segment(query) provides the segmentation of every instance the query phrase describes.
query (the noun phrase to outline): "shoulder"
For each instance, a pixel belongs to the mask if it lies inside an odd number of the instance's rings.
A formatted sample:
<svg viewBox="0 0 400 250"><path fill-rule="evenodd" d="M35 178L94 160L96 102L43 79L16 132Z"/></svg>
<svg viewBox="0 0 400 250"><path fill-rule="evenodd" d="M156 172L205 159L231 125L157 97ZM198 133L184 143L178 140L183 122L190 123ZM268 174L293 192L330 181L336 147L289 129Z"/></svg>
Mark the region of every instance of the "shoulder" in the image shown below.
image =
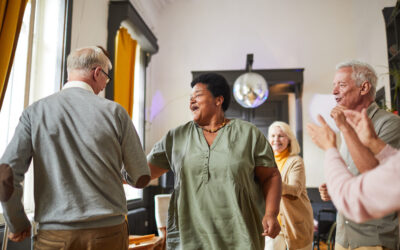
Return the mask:
<svg viewBox="0 0 400 250"><path fill-rule="evenodd" d="M32 103L32 104L25 108L23 114L34 112L38 110L42 109L45 107L47 107L53 103L59 98L60 92L56 92L58 93L55 93L46 97L40 99Z"/></svg>
<svg viewBox="0 0 400 250"><path fill-rule="evenodd" d="M371 120L375 127L383 124L388 123L400 124L400 118L399 116L384 110L379 108L376 104L374 105L373 103L373 109L371 112Z"/></svg>
<svg viewBox="0 0 400 250"><path fill-rule="evenodd" d="M292 165L304 165L304 162L301 156L297 155L292 155L288 157L287 162L291 164Z"/></svg>
<svg viewBox="0 0 400 250"><path fill-rule="evenodd" d="M124 107L118 103L117 102L106 99L107 98L98 97L98 102L102 103L106 108L112 111L116 112L121 115L122 115L126 118L129 118L130 120L130 117L128 113Z"/></svg>
<svg viewBox="0 0 400 250"><path fill-rule="evenodd" d="M169 130L166 135L167 138L172 138L186 136L191 130L196 128L196 126L194 122L192 121L190 121L186 123L175 128Z"/></svg>
<svg viewBox="0 0 400 250"><path fill-rule="evenodd" d="M371 119L374 126L375 131L380 138L387 143L396 148L400 148L400 117L384 110L378 108L372 116Z"/></svg>
<svg viewBox="0 0 400 250"><path fill-rule="evenodd" d="M231 119L231 122L227 125L233 128L232 129L236 130L242 133L249 133L258 135L263 133L254 125L255 124L239 119L238 119L234 118L236 119Z"/></svg>
<svg viewBox="0 0 400 250"><path fill-rule="evenodd" d="M250 122L235 118L232 118L230 124L231 122L232 126L241 127L251 129L256 128L256 126L252 123L250 123Z"/></svg>
<svg viewBox="0 0 400 250"><path fill-rule="evenodd" d="M305 168L303 159L298 155L293 155L295 156L289 156L286 162L288 170L288 174L289 173L295 174L294 173L300 174L305 172Z"/></svg>

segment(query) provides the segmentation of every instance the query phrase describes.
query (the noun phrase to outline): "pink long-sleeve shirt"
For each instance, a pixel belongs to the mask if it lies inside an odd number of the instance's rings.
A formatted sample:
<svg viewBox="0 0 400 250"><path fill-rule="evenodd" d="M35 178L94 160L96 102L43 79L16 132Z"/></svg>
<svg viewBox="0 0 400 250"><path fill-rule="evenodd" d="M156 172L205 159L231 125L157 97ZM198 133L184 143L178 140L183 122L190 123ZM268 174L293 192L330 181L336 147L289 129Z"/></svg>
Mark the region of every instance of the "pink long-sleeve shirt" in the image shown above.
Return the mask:
<svg viewBox="0 0 400 250"><path fill-rule="evenodd" d="M379 153L375 157L379 160L379 164L376 168L358 176L353 176L347 169L346 165L335 147L326 151L324 164L325 170L325 176L330 196L337 209L347 217L356 222L363 222L370 219L380 218L388 214L396 211L400 211L400 151L393 148L388 145Z"/></svg>

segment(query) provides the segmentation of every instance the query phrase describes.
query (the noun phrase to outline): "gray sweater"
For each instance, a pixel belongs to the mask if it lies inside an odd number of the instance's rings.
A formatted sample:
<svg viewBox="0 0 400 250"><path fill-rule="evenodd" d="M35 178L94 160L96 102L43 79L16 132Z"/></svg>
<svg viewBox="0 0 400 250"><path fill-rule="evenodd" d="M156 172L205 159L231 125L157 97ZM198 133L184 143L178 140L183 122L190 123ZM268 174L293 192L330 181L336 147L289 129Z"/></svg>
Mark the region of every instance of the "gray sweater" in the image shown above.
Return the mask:
<svg viewBox="0 0 400 250"><path fill-rule="evenodd" d="M127 212L126 200L122 182L123 174L130 185L135 185L139 177L143 175L150 175L145 156L135 129L129 116L123 107L116 103L95 95L86 89L74 87L65 89L46 98L40 100L26 108L22 114L14 136L1 159L0 163L9 164L13 170L15 191L9 201L2 204L6 221L12 232L19 232L29 226L29 222L25 213L21 202L22 192L22 181L33 157L34 179L35 221L39 223L39 228L56 230L93 228L116 225L122 223Z"/></svg>

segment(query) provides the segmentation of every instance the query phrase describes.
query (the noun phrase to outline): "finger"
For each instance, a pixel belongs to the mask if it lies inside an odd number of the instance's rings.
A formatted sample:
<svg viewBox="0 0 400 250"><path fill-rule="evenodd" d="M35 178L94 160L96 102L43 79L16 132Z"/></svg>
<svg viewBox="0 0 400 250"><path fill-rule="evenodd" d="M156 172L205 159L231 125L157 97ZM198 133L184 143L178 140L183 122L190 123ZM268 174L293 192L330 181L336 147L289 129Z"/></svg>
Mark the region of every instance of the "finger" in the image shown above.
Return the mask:
<svg viewBox="0 0 400 250"><path fill-rule="evenodd" d="M330 111L330 115L333 119L333 116L335 112L335 110L333 108L331 112Z"/></svg>
<svg viewBox="0 0 400 250"><path fill-rule="evenodd" d="M314 131L315 130L317 126L316 125L312 123L308 123L307 125L307 129L308 128L312 131Z"/></svg>
<svg viewBox="0 0 400 250"><path fill-rule="evenodd" d="M353 119L358 117L356 116L360 116L357 114L360 114L356 111L352 110L345 110L344 113L346 116L347 118L347 116L352 118Z"/></svg>
<svg viewBox="0 0 400 250"><path fill-rule="evenodd" d="M357 125L360 120L361 120L362 116L359 112L351 110L345 110L344 113L347 119L347 120L353 122L351 123Z"/></svg>
<svg viewBox="0 0 400 250"><path fill-rule="evenodd" d="M315 124L311 124L311 123L307 125L307 131L311 138L315 137L315 136L317 133L319 126L318 128Z"/></svg>
<svg viewBox="0 0 400 250"><path fill-rule="evenodd" d="M263 225L264 233L267 233L268 229L268 225L264 220L262 223Z"/></svg>
<svg viewBox="0 0 400 250"><path fill-rule="evenodd" d="M25 231L22 236L23 240L24 239L28 237L30 237L30 231Z"/></svg>
<svg viewBox="0 0 400 250"><path fill-rule="evenodd" d="M361 112L362 119L367 120L369 120L366 109L364 108Z"/></svg>
<svg viewBox="0 0 400 250"><path fill-rule="evenodd" d="M324 118L320 115L318 115L317 117L318 121L322 124L320 125L327 126L327 124Z"/></svg>
<svg viewBox="0 0 400 250"><path fill-rule="evenodd" d="M309 137L313 137L315 133L314 130L314 129L310 123L308 126L307 124L307 133L311 136Z"/></svg>
<svg viewBox="0 0 400 250"><path fill-rule="evenodd" d="M347 108L341 105L337 105L337 107L336 105L334 109L336 110L343 111L347 110L345 109Z"/></svg>
<svg viewBox="0 0 400 250"><path fill-rule="evenodd" d="M279 233L280 231L280 227L278 223L277 225L273 225L275 226L271 229L273 230L270 230L269 235L271 238L275 238Z"/></svg>
<svg viewBox="0 0 400 250"><path fill-rule="evenodd" d="M349 125L355 130L357 129L357 123L353 120L355 119L349 118L351 117L346 116L346 120Z"/></svg>
<svg viewBox="0 0 400 250"><path fill-rule="evenodd" d="M9 235L8 237L11 241L15 242L19 242L19 236L17 235Z"/></svg>
<svg viewBox="0 0 400 250"><path fill-rule="evenodd" d="M17 236L13 233L8 233L8 238L13 241L14 241L14 240L16 237Z"/></svg>

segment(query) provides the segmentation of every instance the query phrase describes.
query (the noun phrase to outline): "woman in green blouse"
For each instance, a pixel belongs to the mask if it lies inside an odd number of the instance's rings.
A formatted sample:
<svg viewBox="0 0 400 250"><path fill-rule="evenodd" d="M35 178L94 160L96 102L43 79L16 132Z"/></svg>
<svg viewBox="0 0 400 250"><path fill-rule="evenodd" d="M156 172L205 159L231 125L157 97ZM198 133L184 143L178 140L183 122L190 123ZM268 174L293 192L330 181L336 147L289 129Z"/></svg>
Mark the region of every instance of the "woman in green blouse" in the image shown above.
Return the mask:
<svg viewBox="0 0 400 250"><path fill-rule="evenodd" d="M213 73L208 73L200 76L192 81L192 94L190 100L190 108L194 120L169 131L154 147L148 156L148 161L153 179L158 177L170 170L174 171L175 179L175 185L168 211L167 234L167 249L205 249L209 250L232 249L253 249L260 250L264 248L264 236L269 236L273 238L279 233L280 227L277 218L281 193L281 178L275 163L273 151L265 136L252 124L238 119L228 119L223 116L230 102L230 89L224 77Z"/></svg>

